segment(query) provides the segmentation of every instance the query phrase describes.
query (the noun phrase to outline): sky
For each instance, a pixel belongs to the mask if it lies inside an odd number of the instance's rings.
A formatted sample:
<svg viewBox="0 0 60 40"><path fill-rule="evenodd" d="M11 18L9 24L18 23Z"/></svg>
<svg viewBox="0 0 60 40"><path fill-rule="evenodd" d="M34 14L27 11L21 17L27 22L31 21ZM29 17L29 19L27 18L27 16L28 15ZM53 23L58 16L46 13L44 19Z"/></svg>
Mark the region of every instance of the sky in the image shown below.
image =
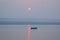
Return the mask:
<svg viewBox="0 0 60 40"><path fill-rule="evenodd" d="M40 18L53 19L60 19L60 0L0 0L0 18L39 18L40 20ZM28 8L31 7L32 9L30 12L26 9Z"/></svg>

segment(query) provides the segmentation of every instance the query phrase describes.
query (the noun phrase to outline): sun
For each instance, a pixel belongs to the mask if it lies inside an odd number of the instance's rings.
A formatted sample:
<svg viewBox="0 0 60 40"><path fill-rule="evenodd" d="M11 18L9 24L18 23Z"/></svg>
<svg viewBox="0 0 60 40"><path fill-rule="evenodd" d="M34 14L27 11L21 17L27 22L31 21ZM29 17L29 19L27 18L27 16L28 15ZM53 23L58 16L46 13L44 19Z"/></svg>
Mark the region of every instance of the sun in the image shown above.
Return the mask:
<svg viewBox="0 0 60 40"><path fill-rule="evenodd" d="M30 7L26 10L31 11L32 11L32 7L31 9Z"/></svg>

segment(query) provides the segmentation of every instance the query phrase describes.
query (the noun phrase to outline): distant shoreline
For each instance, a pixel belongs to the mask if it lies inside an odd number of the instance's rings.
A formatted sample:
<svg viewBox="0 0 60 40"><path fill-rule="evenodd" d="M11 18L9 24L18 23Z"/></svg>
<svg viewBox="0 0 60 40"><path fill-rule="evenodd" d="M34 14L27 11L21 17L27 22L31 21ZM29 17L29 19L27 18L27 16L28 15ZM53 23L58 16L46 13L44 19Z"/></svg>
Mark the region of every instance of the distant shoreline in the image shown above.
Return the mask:
<svg viewBox="0 0 60 40"><path fill-rule="evenodd" d="M0 25L29 25L27 24L36 25L60 25L60 19L24 19L12 18L0 18Z"/></svg>

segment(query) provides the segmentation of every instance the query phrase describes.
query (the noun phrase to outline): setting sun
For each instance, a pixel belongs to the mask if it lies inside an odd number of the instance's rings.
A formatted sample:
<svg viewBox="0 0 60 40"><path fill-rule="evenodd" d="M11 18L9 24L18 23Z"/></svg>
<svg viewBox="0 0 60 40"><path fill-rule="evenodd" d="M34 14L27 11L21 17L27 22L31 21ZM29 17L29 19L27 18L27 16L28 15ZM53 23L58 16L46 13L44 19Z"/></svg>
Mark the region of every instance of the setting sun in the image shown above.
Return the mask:
<svg viewBox="0 0 60 40"><path fill-rule="evenodd" d="M30 11L33 9L31 8L26 9L29 11Z"/></svg>

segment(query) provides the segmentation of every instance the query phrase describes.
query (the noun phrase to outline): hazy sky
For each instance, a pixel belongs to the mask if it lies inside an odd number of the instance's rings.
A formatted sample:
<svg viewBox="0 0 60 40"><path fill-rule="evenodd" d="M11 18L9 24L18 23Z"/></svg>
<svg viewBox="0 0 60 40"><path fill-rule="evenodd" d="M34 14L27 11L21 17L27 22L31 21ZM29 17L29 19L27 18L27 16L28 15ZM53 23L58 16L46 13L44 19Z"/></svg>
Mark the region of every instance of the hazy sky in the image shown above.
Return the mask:
<svg viewBox="0 0 60 40"><path fill-rule="evenodd" d="M53 19L51 18L57 19L55 18L60 19L60 0L0 0L0 18L46 18ZM32 9L32 11L30 12L26 9L30 7L31 7Z"/></svg>

